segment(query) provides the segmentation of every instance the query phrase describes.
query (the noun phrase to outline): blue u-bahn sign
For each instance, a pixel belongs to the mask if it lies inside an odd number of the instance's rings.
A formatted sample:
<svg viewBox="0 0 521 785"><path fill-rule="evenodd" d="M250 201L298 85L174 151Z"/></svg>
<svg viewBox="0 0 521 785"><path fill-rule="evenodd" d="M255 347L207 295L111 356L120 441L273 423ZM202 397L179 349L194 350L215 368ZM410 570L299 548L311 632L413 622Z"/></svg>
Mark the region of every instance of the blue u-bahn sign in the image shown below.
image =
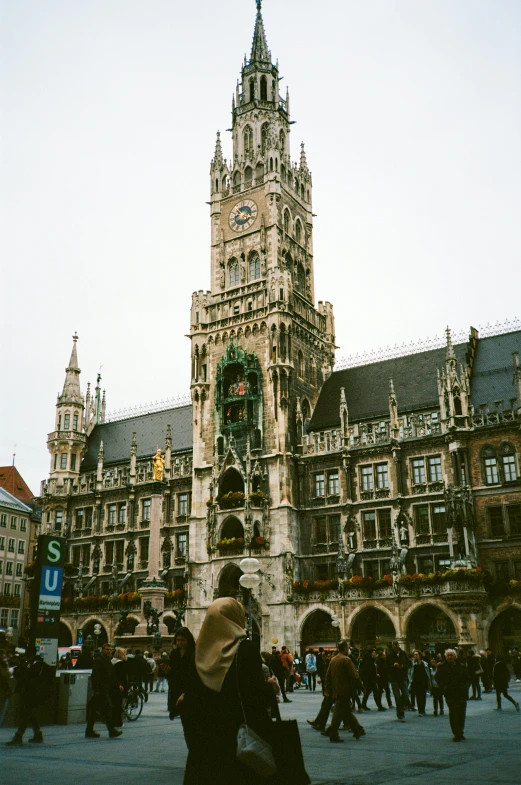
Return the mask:
<svg viewBox="0 0 521 785"><path fill-rule="evenodd" d="M63 577L63 568L46 565L42 567L40 584L40 588L38 606L38 610L52 610L59 611L61 602L61 597Z"/></svg>

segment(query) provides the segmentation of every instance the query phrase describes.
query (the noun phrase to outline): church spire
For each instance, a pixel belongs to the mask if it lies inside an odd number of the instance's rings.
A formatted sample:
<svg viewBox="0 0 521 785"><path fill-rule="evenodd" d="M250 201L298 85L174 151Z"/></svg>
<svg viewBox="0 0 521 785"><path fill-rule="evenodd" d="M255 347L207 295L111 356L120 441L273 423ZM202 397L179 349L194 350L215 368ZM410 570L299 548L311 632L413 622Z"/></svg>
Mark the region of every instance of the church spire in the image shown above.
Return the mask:
<svg viewBox="0 0 521 785"><path fill-rule="evenodd" d="M271 55L268 48L261 10L261 4L262 0L256 0L257 12L254 33L250 59L250 63L271 63Z"/></svg>
<svg viewBox="0 0 521 785"><path fill-rule="evenodd" d="M220 135L220 131L217 131L216 142L213 162L212 163L219 166L223 164L223 159L221 139Z"/></svg>
<svg viewBox="0 0 521 785"><path fill-rule="evenodd" d="M79 377L81 372L78 364L76 343L78 339L77 333L74 333L72 350L68 367L66 369L66 375L61 396L59 396L59 403L76 403L83 404L83 399L81 394Z"/></svg>

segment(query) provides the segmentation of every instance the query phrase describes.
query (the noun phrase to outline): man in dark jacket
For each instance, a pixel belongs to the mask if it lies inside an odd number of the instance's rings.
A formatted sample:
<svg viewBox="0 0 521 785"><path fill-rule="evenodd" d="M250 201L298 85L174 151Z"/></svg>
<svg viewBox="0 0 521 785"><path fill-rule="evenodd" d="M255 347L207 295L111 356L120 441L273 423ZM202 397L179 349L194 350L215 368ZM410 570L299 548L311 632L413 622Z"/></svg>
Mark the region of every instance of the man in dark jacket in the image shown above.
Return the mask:
<svg viewBox="0 0 521 785"><path fill-rule="evenodd" d="M16 666L13 673L16 683L15 693L19 695L20 701L19 705L20 715L18 727L13 739L6 744L11 745L22 745L24 732L30 724L33 730L33 737L28 740L34 743L43 743L43 735L35 711L37 707L45 703L49 698L52 691L56 669L48 665L37 654L33 646L28 652L26 659Z"/></svg>
<svg viewBox="0 0 521 785"><path fill-rule="evenodd" d="M343 741L338 734L341 721L348 726L357 740L366 733L352 713L350 700L354 690L359 690L360 677L352 661L348 655L348 642L344 640L338 644L338 654L331 659L326 678L325 693L331 695L335 704L330 728L322 733L329 736L331 742L339 743Z"/></svg>
<svg viewBox="0 0 521 785"><path fill-rule="evenodd" d="M392 648L387 658L388 670L388 675L395 701L397 717L401 722L405 722L405 709L409 704L409 699L407 689L407 684L409 665L409 659L406 654L401 648L398 641L396 639L392 644Z"/></svg>
<svg viewBox="0 0 521 785"><path fill-rule="evenodd" d="M453 735L453 741L458 742L465 740L464 731L468 690L470 680L466 663L458 659L454 649L446 649L445 654L445 662L441 663L437 669L436 679L443 692L449 709L449 719Z"/></svg>
<svg viewBox="0 0 521 785"><path fill-rule="evenodd" d="M113 723L114 717L112 694L119 691L123 692L124 688L119 682L112 663L113 647L107 643L102 646L101 655L94 660L92 672L92 688L94 693L87 706L87 725L85 734L86 738L99 738L100 734L95 731L94 724L98 713L103 717L108 729L110 739L120 736L122 732L116 729Z"/></svg>

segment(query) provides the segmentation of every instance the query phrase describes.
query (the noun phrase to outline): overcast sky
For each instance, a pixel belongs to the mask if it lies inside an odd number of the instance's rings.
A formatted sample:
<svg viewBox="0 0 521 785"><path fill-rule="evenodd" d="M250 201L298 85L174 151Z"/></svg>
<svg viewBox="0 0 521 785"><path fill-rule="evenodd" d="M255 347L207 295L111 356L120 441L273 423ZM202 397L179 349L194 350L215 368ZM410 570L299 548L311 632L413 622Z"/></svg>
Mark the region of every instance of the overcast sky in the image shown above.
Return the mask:
<svg viewBox="0 0 521 785"><path fill-rule="evenodd" d="M200 0L196 3L166 0L0 0L1 144L1 321L0 464L10 464L15 443L18 468L35 493L50 469L45 436L53 429L56 395L61 389L75 329L80 337L78 348L83 393L101 365L109 411L189 392L189 313L192 291L209 287L209 168L218 128L223 134L225 156L230 157L231 100L244 55L250 51L255 15L254 0ZM517 0L271 0L264 0L263 13L269 46L291 95L293 159L304 141L314 182L316 300L330 300L335 306L338 357L441 334L448 323L455 331L519 316L519 268L521 207L521 3Z"/></svg>

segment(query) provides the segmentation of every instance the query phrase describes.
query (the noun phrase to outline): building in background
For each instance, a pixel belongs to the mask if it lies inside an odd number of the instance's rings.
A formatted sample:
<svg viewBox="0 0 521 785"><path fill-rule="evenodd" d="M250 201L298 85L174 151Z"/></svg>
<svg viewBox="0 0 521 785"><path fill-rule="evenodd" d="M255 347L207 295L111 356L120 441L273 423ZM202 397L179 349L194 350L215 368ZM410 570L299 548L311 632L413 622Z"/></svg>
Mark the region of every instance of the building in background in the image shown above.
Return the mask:
<svg viewBox="0 0 521 785"><path fill-rule="evenodd" d="M139 588L146 579L150 560L159 558L167 591L164 621L171 628L176 607L186 608L186 621L196 634L209 604L216 596L241 596L239 562L244 555L255 554L261 563L261 583L253 601L254 633L266 648L274 638L292 648L336 643L332 615L340 617L340 632L361 646L398 639L417 647L490 642L497 649L521 644L521 499L520 462L521 382L519 325L508 325L480 336L475 328L456 341L448 329L444 343L358 362L335 372L335 334L332 304L314 299L312 181L303 143L296 162L291 156L290 96L279 96L279 72L269 51L259 8L250 56L243 65L232 109L232 156L225 160L219 133L210 169L211 264L209 290L193 293L191 312L191 402L107 418L105 396L99 385L82 397L76 335L48 444L51 457L50 473L41 490L42 531L60 533L68 539L70 559L62 619L62 644L74 642L80 628L85 636L101 623L100 643L114 636L120 609L130 610L129 626L139 623ZM165 452L159 537L152 537L153 498L158 493L153 460L158 447Z"/></svg>

